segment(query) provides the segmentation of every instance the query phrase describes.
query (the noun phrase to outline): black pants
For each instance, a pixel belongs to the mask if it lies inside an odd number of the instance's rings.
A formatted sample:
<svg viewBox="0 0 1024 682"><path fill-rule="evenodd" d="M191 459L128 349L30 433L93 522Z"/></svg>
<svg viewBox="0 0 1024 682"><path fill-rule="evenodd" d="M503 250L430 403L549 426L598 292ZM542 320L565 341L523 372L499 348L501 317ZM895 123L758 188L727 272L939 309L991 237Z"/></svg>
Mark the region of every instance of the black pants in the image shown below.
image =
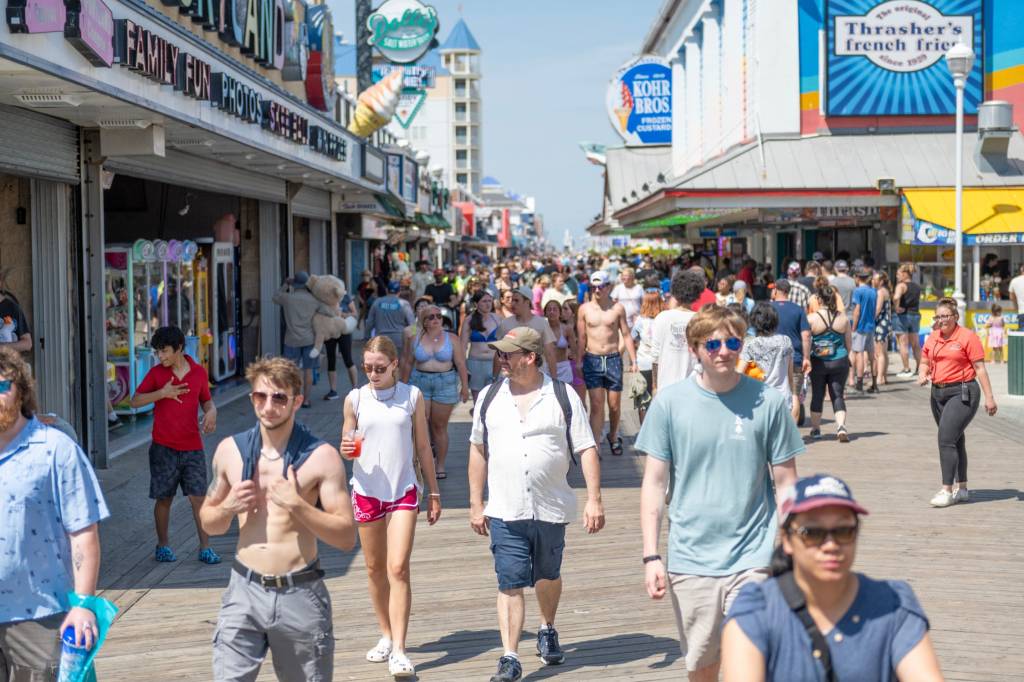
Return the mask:
<svg viewBox="0 0 1024 682"><path fill-rule="evenodd" d="M961 384L943 388L932 388L930 402L933 415L938 427L938 444L943 485L951 486L955 482L961 483L967 481L967 457L965 441L965 430L976 414L980 403L980 386L974 381L967 383L968 403L962 400Z"/></svg>
<svg viewBox="0 0 1024 682"><path fill-rule="evenodd" d="M830 398L834 412L846 410L844 395L846 382L850 369L850 362L848 356L838 360L825 360L818 358L812 358L810 379L812 392L810 412L820 414L823 410L826 388Z"/></svg>
<svg viewBox="0 0 1024 682"><path fill-rule="evenodd" d="M352 338L351 334L346 334L334 339L327 339L325 342L325 348L327 360L327 368L329 372L335 372L337 361L337 350L340 349L345 367L350 369L354 364L352 354Z"/></svg>

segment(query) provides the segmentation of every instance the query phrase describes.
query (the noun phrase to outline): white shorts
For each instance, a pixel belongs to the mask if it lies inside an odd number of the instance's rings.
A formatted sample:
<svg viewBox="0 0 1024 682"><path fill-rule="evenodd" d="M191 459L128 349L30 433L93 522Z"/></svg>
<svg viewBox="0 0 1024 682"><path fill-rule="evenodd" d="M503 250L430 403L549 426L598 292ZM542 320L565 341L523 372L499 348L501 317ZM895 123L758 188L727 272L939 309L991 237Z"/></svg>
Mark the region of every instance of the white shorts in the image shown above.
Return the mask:
<svg viewBox="0 0 1024 682"><path fill-rule="evenodd" d="M852 332L852 346L851 350L854 352L868 352L873 351L874 345L874 331L868 333Z"/></svg>
<svg viewBox="0 0 1024 682"><path fill-rule="evenodd" d="M572 361L568 360L557 362L557 374L556 378L565 383L572 385L573 381Z"/></svg>

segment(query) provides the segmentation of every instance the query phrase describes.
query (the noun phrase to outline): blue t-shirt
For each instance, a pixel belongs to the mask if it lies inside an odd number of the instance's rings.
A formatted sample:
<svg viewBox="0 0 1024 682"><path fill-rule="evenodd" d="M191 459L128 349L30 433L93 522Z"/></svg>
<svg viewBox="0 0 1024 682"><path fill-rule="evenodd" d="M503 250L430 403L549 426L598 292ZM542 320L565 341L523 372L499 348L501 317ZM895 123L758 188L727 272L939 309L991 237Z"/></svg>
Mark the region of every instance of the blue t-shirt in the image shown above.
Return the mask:
<svg viewBox="0 0 1024 682"><path fill-rule="evenodd" d="M789 301L772 301L779 318L777 332L788 337L793 345L793 360L795 365L801 365L803 360L802 332L811 330L803 308L796 304Z"/></svg>
<svg viewBox="0 0 1024 682"><path fill-rule="evenodd" d="M0 623L38 619L68 610L67 593L74 588L68 534L82 530L110 516L92 466L79 446L61 431L46 426L33 417L0 455L0 538L4 539L0 546Z"/></svg>
<svg viewBox="0 0 1024 682"><path fill-rule="evenodd" d="M865 284L858 286L853 293L851 302L854 307L860 305L859 317L858 322L854 331L858 333L867 334L873 333L875 329L875 316L877 300L877 291L873 288ZM850 311L851 320L854 312Z"/></svg>
<svg viewBox="0 0 1024 682"><path fill-rule="evenodd" d="M577 295L577 300L579 304L584 303L588 292L590 290L590 286L588 282L580 282Z"/></svg>
<svg viewBox="0 0 1024 682"><path fill-rule="evenodd" d="M670 462L673 482L669 506L668 570L673 573L708 576L721 576L768 566L776 533L776 515L769 466L784 463L805 449L784 397L778 391L744 375L736 387L723 395L703 389L694 376L657 391L634 446L654 458Z"/></svg>
<svg viewBox="0 0 1024 682"><path fill-rule="evenodd" d="M922 640L929 628L928 620L911 587L904 581L881 581L859 574L859 590L849 609L831 631L823 634L828 642L834 671L838 680L855 680L859 682L896 682L895 667ZM766 681L825 681L824 668L813 656L810 638L800 621L787 604L775 578L762 583L749 583L741 589L727 616L727 620L735 619L744 633L763 655L767 664Z"/></svg>

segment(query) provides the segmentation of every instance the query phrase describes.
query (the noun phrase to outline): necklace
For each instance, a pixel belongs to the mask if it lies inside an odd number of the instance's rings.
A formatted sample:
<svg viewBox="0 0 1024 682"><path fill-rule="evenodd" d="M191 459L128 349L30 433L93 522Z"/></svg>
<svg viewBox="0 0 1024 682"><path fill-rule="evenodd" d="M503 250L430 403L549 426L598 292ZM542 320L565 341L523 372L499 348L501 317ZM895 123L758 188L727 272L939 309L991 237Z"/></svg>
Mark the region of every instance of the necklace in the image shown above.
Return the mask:
<svg viewBox="0 0 1024 682"><path fill-rule="evenodd" d="M278 461L283 457L280 453L277 457L270 457L266 455L265 449L262 449L260 453L262 457L268 461Z"/></svg>
<svg viewBox="0 0 1024 682"><path fill-rule="evenodd" d="M397 381L392 387L391 394L384 397L382 397L374 387L370 386L371 393L375 399L381 402L386 402L394 398L397 391Z"/></svg>

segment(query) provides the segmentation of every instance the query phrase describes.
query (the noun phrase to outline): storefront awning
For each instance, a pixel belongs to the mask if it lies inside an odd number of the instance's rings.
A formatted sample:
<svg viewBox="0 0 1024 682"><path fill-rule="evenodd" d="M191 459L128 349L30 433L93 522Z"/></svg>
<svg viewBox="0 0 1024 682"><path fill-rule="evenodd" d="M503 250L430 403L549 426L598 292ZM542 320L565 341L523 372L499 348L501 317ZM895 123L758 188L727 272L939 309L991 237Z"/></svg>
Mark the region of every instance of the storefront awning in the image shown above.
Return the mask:
<svg viewBox="0 0 1024 682"><path fill-rule="evenodd" d="M965 188L963 192L963 223L964 241L966 245L1007 244L1024 243L1024 187L1004 188ZM904 190L904 208L902 218L902 241L921 245L936 244L951 244L955 242L955 190L947 188Z"/></svg>
<svg viewBox="0 0 1024 682"><path fill-rule="evenodd" d="M398 200L393 198L386 193L374 193L375 197L387 215L404 220L406 218L404 205Z"/></svg>
<svg viewBox="0 0 1024 682"><path fill-rule="evenodd" d="M447 220L442 216L435 214L417 212L415 215L416 222L424 226L431 228L435 228L443 230L450 230L451 227Z"/></svg>

